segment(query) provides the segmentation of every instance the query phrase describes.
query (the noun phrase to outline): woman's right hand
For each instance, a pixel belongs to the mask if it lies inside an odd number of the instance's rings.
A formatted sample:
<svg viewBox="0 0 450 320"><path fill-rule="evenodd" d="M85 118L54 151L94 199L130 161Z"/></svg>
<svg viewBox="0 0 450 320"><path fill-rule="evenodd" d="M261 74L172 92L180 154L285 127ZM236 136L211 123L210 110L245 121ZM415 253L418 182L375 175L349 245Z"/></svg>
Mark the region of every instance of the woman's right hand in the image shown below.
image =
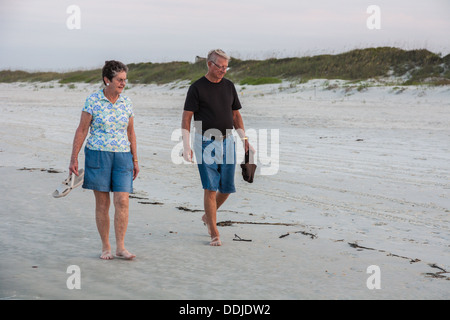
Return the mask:
<svg viewBox="0 0 450 320"><path fill-rule="evenodd" d="M72 158L70 163L69 170L69 174L75 173L74 174L77 176L79 176L78 169L78 159L76 158Z"/></svg>

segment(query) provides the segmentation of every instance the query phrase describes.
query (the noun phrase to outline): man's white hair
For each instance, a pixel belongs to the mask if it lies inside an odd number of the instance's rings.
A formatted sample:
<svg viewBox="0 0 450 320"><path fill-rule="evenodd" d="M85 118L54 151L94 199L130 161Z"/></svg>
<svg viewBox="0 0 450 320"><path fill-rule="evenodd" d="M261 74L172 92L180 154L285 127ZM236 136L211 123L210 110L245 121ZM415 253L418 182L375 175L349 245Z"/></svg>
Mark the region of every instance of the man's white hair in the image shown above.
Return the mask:
<svg viewBox="0 0 450 320"><path fill-rule="evenodd" d="M207 62L211 61L216 62L217 57L221 57L224 58L229 61L231 59L229 55L226 54L223 50L219 49L214 49L209 52L207 58Z"/></svg>

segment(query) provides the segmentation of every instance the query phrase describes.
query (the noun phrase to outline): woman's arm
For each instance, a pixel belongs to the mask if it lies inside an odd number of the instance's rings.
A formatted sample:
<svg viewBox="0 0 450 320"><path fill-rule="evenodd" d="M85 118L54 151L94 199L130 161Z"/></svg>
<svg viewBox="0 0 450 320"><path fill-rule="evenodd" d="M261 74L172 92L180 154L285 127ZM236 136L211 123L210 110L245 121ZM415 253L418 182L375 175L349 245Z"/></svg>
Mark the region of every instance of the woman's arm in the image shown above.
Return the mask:
<svg viewBox="0 0 450 320"><path fill-rule="evenodd" d="M83 111L81 117L79 125L76 131L75 136L73 142L73 146L70 164L69 169L69 174L74 173L78 176L79 175L78 170L78 155L83 145L89 130L90 125L92 120L92 115L88 113Z"/></svg>
<svg viewBox="0 0 450 320"><path fill-rule="evenodd" d="M136 136L134 128L134 117L130 117L127 130L128 138L130 142L130 148L133 159L134 168L133 177L133 181L137 176L140 170L139 167L138 162L137 151L137 147Z"/></svg>

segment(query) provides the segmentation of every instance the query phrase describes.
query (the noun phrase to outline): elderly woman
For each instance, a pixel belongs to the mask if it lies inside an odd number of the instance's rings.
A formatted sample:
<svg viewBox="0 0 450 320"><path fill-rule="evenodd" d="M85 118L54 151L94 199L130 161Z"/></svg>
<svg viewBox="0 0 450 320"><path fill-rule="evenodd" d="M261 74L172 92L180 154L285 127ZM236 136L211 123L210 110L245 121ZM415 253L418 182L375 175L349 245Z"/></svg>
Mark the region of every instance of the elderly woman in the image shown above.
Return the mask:
<svg viewBox="0 0 450 320"><path fill-rule="evenodd" d="M80 123L76 131L73 143L73 148L69 170L78 176L78 155L90 128L90 134L85 147L85 171L83 188L93 190L96 202L96 222L102 243L102 250L101 259L109 260L114 258L109 240L110 221L109 217L110 199L110 192L112 192L115 211L114 223L116 242L116 257L132 260L136 256L125 249L124 240L128 224L129 206L129 194L133 189L133 181L139 173L137 154L136 137L134 127L134 116L131 100L127 97L121 94L126 84L128 68L123 63L116 61L106 61L102 71L103 81L106 87L89 96L82 111Z"/></svg>

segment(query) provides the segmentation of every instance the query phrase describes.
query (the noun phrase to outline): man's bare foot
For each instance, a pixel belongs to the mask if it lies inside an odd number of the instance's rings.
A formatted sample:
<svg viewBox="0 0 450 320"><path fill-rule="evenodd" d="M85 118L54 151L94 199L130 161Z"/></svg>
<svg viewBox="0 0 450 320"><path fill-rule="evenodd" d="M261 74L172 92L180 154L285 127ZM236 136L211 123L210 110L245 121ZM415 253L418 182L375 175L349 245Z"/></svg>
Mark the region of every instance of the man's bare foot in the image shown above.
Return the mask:
<svg viewBox="0 0 450 320"><path fill-rule="evenodd" d="M121 258L127 260L131 260L135 258L137 256L129 252L125 249L124 250L118 251L116 251L116 257Z"/></svg>
<svg viewBox="0 0 450 320"><path fill-rule="evenodd" d="M100 259L105 260L110 260L114 259L114 257L111 252L110 250L107 250L103 251L100 257Z"/></svg>
<svg viewBox="0 0 450 320"><path fill-rule="evenodd" d="M209 235L211 236L211 230L208 223L207 222L206 218L206 214L202 216L202 220L207 227Z"/></svg>
<svg viewBox="0 0 450 320"><path fill-rule="evenodd" d="M213 238L212 239L210 243L210 246L222 246L222 242L220 240L219 236L217 236Z"/></svg>

